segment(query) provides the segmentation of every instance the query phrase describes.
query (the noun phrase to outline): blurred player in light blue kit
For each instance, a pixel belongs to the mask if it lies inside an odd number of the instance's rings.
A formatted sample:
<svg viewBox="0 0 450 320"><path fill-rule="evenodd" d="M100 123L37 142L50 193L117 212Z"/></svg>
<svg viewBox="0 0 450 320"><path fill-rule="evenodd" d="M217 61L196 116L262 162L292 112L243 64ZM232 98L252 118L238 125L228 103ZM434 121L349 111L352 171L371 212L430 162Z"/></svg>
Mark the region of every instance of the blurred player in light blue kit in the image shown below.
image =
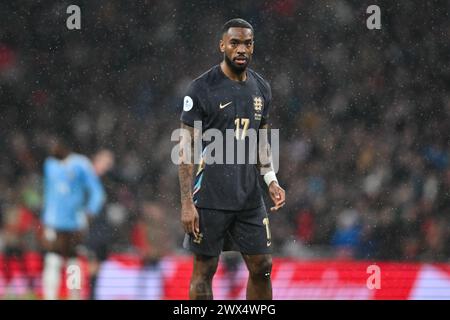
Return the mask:
<svg viewBox="0 0 450 320"><path fill-rule="evenodd" d="M105 193L102 185L89 159L81 154L73 153L63 139L59 137L55 137L50 140L50 155L44 162L44 205L42 218L45 229L45 244L47 252L45 256L43 276L43 293L45 299L57 299L59 291L61 270L66 262L66 266L79 266L77 258L77 247L81 244L90 220L101 211L105 198ZM79 290L69 290L69 297L73 299L79 297Z"/></svg>

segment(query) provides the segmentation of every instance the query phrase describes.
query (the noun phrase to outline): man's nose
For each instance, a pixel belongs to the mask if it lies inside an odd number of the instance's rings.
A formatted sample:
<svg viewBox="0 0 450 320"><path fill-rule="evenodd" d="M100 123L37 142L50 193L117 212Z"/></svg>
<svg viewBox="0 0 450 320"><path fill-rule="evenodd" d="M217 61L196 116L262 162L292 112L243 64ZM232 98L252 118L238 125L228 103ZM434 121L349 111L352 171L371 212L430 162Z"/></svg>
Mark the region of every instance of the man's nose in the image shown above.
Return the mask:
<svg viewBox="0 0 450 320"><path fill-rule="evenodd" d="M245 44L240 44L237 49L237 53L240 54L245 54L246 52L246 48Z"/></svg>

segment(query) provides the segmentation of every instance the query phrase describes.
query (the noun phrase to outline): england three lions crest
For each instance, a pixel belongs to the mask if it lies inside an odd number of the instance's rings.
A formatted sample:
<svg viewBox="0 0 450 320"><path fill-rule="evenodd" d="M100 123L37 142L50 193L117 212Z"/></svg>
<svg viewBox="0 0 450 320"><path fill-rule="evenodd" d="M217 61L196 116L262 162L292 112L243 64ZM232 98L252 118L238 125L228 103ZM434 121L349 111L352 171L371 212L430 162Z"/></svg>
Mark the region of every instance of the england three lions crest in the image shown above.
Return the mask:
<svg viewBox="0 0 450 320"><path fill-rule="evenodd" d="M255 112L261 112L262 110L263 105L263 101L262 97L261 97L258 96L253 98L254 108Z"/></svg>

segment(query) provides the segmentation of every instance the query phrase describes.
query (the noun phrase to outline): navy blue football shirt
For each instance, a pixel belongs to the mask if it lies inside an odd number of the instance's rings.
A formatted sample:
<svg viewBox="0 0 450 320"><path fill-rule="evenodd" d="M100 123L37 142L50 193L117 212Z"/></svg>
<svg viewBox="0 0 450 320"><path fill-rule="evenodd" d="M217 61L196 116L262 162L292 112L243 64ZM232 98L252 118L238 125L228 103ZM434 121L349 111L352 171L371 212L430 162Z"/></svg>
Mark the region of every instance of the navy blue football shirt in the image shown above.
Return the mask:
<svg viewBox="0 0 450 320"><path fill-rule="evenodd" d="M247 152L253 152L257 145L249 146L246 133L252 130L256 131L267 122L271 100L271 90L269 85L261 76L247 67L247 77L245 81L233 81L226 76L221 69L220 65L216 65L196 79L191 83L183 99L183 110L180 121L189 126L194 127L194 121L201 121L203 133L210 129L218 129L226 138L226 129L233 130L236 144L241 140L247 143L246 148ZM235 144L233 163L226 163L226 146L224 142L223 147L224 157L222 163L205 164L204 162L198 167L193 190L194 202L197 207L221 210L231 210L236 211L256 208L264 204L259 179L260 173L255 163L249 155L245 155L245 163L237 164L237 149ZM208 147L212 146L213 141L202 143L203 154L208 153Z"/></svg>

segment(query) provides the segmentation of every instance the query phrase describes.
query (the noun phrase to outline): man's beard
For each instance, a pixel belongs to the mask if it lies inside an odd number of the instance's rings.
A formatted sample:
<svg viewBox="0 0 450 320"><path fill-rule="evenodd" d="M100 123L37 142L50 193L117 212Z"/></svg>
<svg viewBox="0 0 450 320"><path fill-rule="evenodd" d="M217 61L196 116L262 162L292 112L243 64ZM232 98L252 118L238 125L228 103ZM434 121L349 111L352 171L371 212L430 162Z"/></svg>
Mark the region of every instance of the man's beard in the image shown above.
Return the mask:
<svg viewBox="0 0 450 320"><path fill-rule="evenodd" d="M225 61L230 68L235 74L239 75L243 73L246 69L249 63L250 59L249 60L248 58L246 63L242 65L238 65L233 62L225 53L224 56Z"/></svg>

